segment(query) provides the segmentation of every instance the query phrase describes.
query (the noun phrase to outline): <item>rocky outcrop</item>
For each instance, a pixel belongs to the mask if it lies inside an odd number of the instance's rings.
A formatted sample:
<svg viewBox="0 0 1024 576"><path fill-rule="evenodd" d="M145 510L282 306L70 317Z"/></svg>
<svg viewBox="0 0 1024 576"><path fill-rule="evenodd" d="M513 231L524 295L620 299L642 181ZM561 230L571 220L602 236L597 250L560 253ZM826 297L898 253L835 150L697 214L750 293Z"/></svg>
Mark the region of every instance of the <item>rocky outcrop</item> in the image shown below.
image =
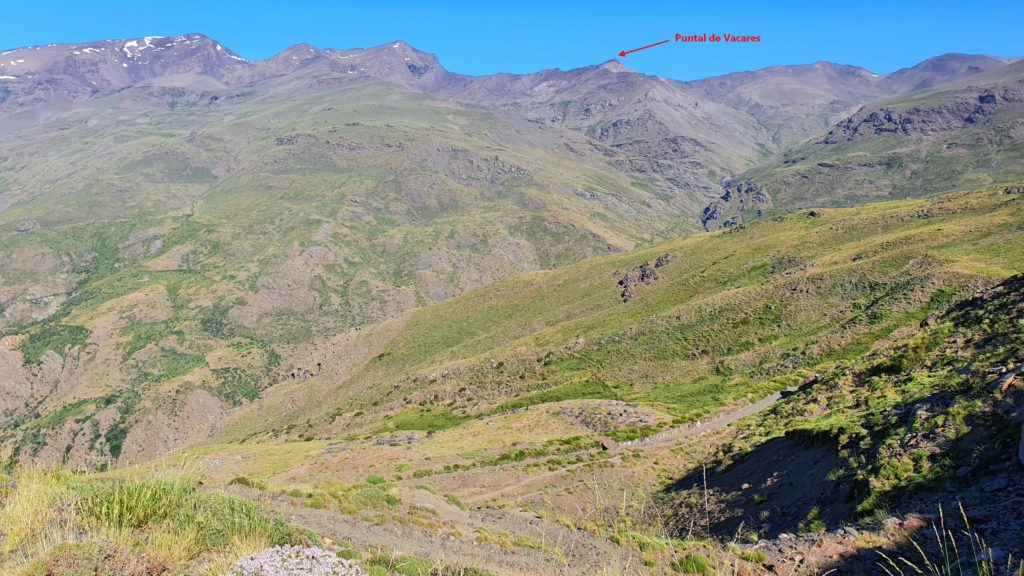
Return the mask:
<svg viewBox="0 0 1024 576"><path fill-rule="evenodd" d="M926 108L916 107L901 111L888 107L872 110L863 109L835 126L820 143L825 144L834 144L886 134L912 135L925 136L932 134L957 131L990 117L1001 107L1018 106L1024 101L1024 90L1007 87L965 93L941 105Z"/></svg>
<svg viewBox="0 0 1024 576"><path fill-rule="evenodd" d="M634 294L633 290L637 286L643 284L649 284L659 279L657 269L661 268L676 259L674 254L665 254L652 261L642 263L641 265L629 270L621 275L618 281L618 285L622 287L621 298L624 303L630 302Z"/></svg>
<svg viewBox="0 0 1024 576"><path fill-rule="evenodd" d="M701 223L705 230L734 227L742 223L742 214L751 213L757 217L763 216L765 210L772 206L771 196L757 183L744 180L732 180L725 183L722 187L722 194L716 199L705 206L701 216Z"/></svg>

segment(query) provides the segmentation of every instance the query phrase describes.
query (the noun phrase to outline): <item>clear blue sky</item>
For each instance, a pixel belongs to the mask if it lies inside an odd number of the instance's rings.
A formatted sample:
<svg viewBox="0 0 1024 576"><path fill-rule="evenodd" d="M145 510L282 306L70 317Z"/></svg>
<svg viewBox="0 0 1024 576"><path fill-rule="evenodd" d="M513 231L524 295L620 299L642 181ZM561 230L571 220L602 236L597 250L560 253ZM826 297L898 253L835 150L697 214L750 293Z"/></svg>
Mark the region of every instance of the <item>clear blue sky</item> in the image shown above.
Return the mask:
<svg viewBox="0 0 1024 576"><path fill-rule="evenodd" d="M628 2L490 1L417 2L294 0L289 2L209 0L119 1L88 0L3 2L0 49L51 43L199 32L211 36L248 59L263 59L295 43L306 42L321 47L347 48L373 46L401 38L420 50L436 53L445 67L459 73L528 72L557 67L564 69L603 62L626 50L675 36L708 32L761 35L760 45L687 45L671 43L627 56L623 62L635 70L682 80L780 64L806 63L820 60L859 65L883 74L945 52L985 53L1000 56L1024 56L1019 28L1024 24L1024 0L931 1L870 0L859 2L787 2L729 0Z"/></svg>

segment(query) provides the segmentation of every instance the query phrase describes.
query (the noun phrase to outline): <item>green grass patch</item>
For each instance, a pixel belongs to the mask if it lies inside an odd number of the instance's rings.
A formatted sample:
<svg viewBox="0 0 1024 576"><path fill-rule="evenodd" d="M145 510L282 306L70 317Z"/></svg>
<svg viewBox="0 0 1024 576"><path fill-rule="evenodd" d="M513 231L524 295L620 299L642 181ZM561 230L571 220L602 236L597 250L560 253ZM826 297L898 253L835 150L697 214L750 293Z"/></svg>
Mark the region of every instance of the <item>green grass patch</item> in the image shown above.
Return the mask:
<svg viewBox="0 0 1024 576"><path fill-rule="evenodd" d="M26 339L22 344L20 348L24 358L24 365L34 365L40 363L43 355L47 352L52 351L63 355L67 348L76 347L84 347L91 332L87 328L80 326L55 323L47 323L29 332Z"/></svg>
<svg viewBox="0 0 1024 576"><path fill-rule="evenodd" d="M575 399L617 399L617 394L602 381L588 379L578 382L560 386L541 392L520 397L501 404L491 412L498 413L536 405Z"/></svg>
<svg viewBox="0 0 1024 576"><path fill-rule="evenodd" d="M464 422L471 419L471 417L454 414L450 409L437 407L421 407L407 410L389 417L385 419L384 430L403 431L423 431L428 432L439 431L455 427Z"/></svg>

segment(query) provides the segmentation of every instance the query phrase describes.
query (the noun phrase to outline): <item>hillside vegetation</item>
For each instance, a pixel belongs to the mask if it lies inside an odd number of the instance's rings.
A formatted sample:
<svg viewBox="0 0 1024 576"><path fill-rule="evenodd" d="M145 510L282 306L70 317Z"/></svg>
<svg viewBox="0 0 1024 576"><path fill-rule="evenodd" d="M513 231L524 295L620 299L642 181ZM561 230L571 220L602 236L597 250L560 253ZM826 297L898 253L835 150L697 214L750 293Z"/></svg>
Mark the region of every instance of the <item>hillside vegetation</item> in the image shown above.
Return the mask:
<svg viewBox="0 0 1024 576"><path fill-rule="evenodd" d="M894 332L917 323L964 292L1018 272L1016 256L1023 254L1021 196L993 188L921 201L905 201L796 213L723 233L700 235L544 272L523 275L414 312L370 361L349 379L338 382L314 378L306 382L283 384L232 419L226 438L248 438L257 433L325 435L379 427L427 430L448 427L475 416L570 398L603 398L645 403L685 421L733 401L759 397L800 383L810 373L864 354ZM619 279L631 274L634 294L625 304ZM649 261L658 279L636 280L638 267ZM668 254L665 264L654 269L655 259Z"/></svg>
<svg viewBox="0 0 1024 576"><path fill-rule="evenodd" d="M1023 176L1021 126L1024 115L1024 62L1017 62L962 80L927 88L898 98L889 98L868 104L828 128L827 132L781 153L724 184L724 194L704 211L704 225L712 228L800 207L846 205L879 199L927 196L964 188L1016 181Z"/></svg>

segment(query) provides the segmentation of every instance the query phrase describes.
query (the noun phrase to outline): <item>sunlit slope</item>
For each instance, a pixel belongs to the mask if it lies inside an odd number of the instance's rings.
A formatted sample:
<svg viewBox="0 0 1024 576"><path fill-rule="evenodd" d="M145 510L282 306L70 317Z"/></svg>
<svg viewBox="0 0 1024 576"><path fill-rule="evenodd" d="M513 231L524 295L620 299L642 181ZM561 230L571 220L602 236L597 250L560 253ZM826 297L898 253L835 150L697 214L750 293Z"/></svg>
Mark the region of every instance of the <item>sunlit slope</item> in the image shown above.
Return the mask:
<svg viewBox="0 0 1024 576"><path fill-rule="evenodd" d="M773 159L724 184L725 194L704 213L706 227L713 228L740 219L768 215L798 207L850 205L880 199L923 197L961 189L1016 181L1024 176L1024 62L1018 62L963 80L868 104L854 114L832 126L826 134L782 152Z"/></svg>
<svg viewBox="0 0 1024 576"><path fill-rule="evenodd" d="M140 459L218 430L222 413L260 396L264 389L310 366L305 351L430 304L511 275L556 266L694 230L693 198L668 196L615 170L581 135L445 99L436 99L377 81L334 83L314 75L284 78L270 89L199 93L159 87L132 88L55 112L44 123L0 135L0 334L12 336L0 345L0 417L8 446L24 446L21 457L94 464L111 463L129 453ZM354 359L341 355L330 365L344 373Z"/></svg>
<svg viewBox="0 0 1024 576"><path fill-rule="evenodd" d="M644 403L689 418L732 400L799 383L807 375L832 363L863 354L895 331L914 324L970 287L989 284L1018 271L1024 250L1024 213L1019 195L1008 195L1000 188L943 196L931 200L891 202L791 214L725 233L703 234L547 271L519 276L412 313L399 331L363 369L349 379L319 379L276 387L266 398L233 418L227 437L243 437L263 431L320 436L382 427L424 429L448 426L475 415L572 397L612 397ZM666 253L674 257L649 284L634 284L632 300L623 304L618 280L627 272Z"/></svg>

